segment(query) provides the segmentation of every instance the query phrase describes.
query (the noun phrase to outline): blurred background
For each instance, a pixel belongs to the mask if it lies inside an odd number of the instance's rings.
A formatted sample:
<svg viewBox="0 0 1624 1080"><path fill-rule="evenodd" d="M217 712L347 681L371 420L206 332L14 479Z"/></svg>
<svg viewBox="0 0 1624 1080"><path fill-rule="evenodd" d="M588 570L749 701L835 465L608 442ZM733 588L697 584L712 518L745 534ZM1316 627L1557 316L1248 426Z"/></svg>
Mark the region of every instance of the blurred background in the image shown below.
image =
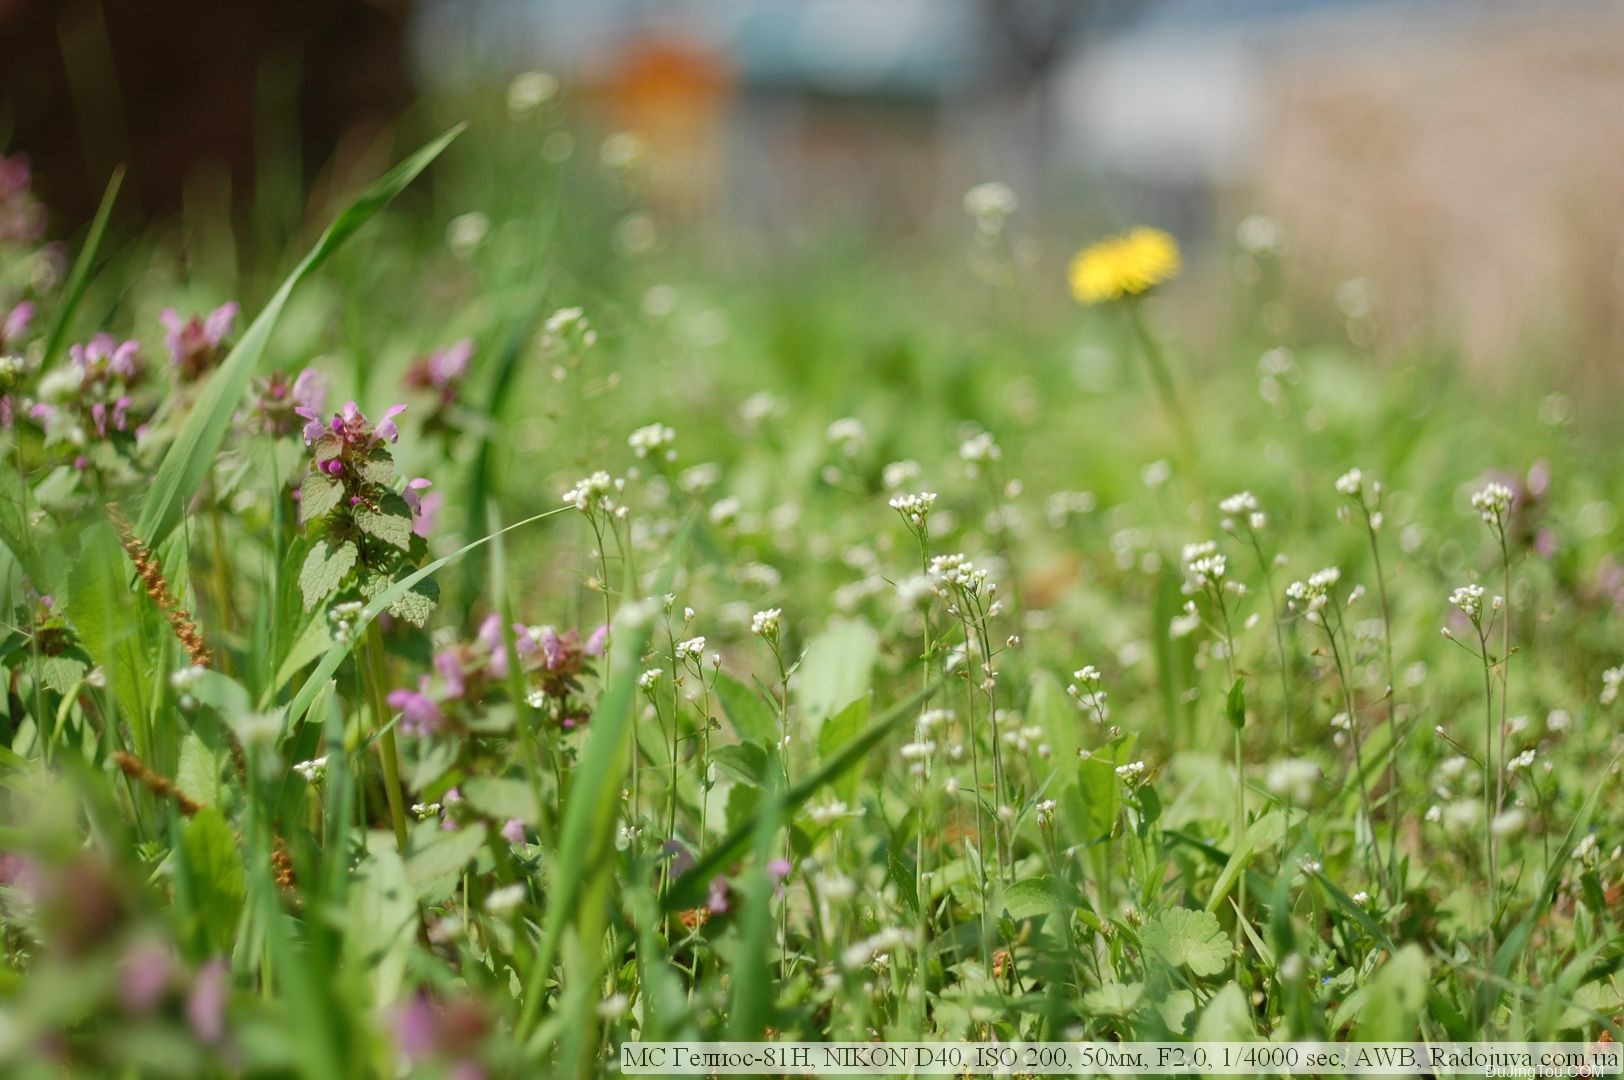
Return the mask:
<svg viewBox="0 0 1624 1080"><path fill-rule="evenodd" d="M1249 269L1233 264L1234 238L1275 251L1299 301L1350 317L1379 305L1378 344L1397 348L1425 336L1492 372L1537 349L1599 379L1618 371L1624 320L1624 4L1578 0L1228 0L273 0L0 0L0 147L29 157L56 236L68 237L89 218L114 167L130 167L121 216L149 220L216 205L262 237L302 219L377 170L440 121L477 112L474 101L505 98L511 110L568 102L567 122L501 134L547 140L546 157L639 162L649 226L711 244L795 245L838 234L902 251L964 224L962 198L973 184L1001 180L1018 197L1027 259L1058 258L1099 232L1145 220L1172 229L1192 254L1191 310L1220 303L1200 283Z"/></svg>

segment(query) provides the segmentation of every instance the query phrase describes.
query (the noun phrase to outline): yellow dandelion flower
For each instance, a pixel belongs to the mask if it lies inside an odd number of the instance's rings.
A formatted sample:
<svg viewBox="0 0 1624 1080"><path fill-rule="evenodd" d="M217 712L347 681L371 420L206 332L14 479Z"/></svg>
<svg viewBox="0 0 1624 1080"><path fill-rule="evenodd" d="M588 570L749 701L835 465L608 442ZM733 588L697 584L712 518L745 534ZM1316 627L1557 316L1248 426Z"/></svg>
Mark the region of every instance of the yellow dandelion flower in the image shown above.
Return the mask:
<svg viewBox="0 0 1624 1080"><path fill-rule="evenodd" d="M1180 253L1175 239L1164 230L1141 226L1120 235L1103 239L1083 249L1074 257L1069 270L1069 282L1074 297L1081 304L1094 304L1140 294L1175 277L1181 268Z"/></svg>

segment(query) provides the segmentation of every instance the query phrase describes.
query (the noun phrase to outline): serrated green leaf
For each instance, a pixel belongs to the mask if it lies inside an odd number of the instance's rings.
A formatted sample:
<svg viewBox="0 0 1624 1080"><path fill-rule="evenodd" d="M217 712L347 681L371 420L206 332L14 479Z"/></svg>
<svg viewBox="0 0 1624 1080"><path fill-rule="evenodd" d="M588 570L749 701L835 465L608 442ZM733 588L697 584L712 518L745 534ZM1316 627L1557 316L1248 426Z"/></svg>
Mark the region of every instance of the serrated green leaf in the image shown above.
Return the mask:
<svg viewBox="0 0 1624 1080"><path fill-rule="evenodd" d="M366 534L390 544L404 551L409 549L412 536L412 514L409 506L400 495L391 492L379 497L376 508L364 506L356 507L355 518L357 526Z"/></svg>
<svg viewBox="0 0 1624 1080"><path fill-rule="evenodd" d="M1142 934L1142 942L1147 952L1154 954L1170 966L1185 968L1197 976L1211 976L1222 972L1229 961L1231 950L1217 917L1208 912L1176 907L1163 912L1150 923Z"/></svg>
<svg viewBox="0 0 1624 1080"><path fill-rule="evenodd" d="M299 516L302 523L308 523L324 516L337 506L342 498L343 486L339 479L315 472L305 475L301 483Z"/></svg>
<svg viewBox="0 0 1624 1080"><path fill-rule="evenodd" d="M394 461L388 450L381 446L375 446L366 456L355 461L354 466L357 475L369 483L381 485L389 484L393 480L395 473Z"/></svg>
<svg viewBox="0 0 1624 1080"><path fill-rule="evenodd" d="M392 598L386 607L389 612L419 628L424 626L437 608L439 599L439 585L432 579L425 579L416 583L407 590Z"/></svg>
<svg viewBox="0 0 1624 1080"><path fill-rule="evenodd" d="M1129 1016L1139 1007L1144 995L1144 985L1139 983L1126 984L1110 982L1091 990L1083 996L1084 1013L1092 1015L1123 1017Z"/></svg>
<svg viewBox="0 0 1624 1080"><path fill-rule="evenodd" d="M71 653L65 653L52 656L40 657L38 668L40 681L48 688L60 694L65 694L72 690L85 676L90 671L90 665L79 656Z"/></svg>
<svg viewBox="0 0 1624 1080"><path fill-rule="evenodd" d="M324 539L317 542L310 551L301 570L299 581L307 611L339 589L357 562L359 549L352 541L345 541L335 549Z"/></svg>

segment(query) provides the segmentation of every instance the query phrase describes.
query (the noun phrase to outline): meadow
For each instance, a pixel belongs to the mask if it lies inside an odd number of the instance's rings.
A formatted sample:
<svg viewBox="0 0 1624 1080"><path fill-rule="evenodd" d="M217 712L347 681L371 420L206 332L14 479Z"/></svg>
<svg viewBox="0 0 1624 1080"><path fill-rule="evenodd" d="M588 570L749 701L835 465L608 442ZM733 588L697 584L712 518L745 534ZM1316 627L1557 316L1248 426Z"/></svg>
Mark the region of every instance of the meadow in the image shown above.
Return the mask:
<svg viewBox="0 0 1624 1080"><path fill-rule="evenodd" d="M51 239L18 158L0 176L0 456L5 708L0 724L0 1061L7 1076L603 1076L622 1040L1620 1038L1623 606L1617 392L1569 390L1562 356L1534 355L1489 379L1465 373L1445 338L1376 345L1380 303L1358 282L1327 303L1285 285L1291 237L1248 218L1200 281L1160 232L1039 233L1008 188L974 188L954 229L893 249L851 237L713 245L663 218L650 197L644 143L574 134L548 82L533 78L312 222L271 184L247 239L205 208L139 236L106 224ZM1198 287L1222 297L1221 332L1176 316Z"/></svg>

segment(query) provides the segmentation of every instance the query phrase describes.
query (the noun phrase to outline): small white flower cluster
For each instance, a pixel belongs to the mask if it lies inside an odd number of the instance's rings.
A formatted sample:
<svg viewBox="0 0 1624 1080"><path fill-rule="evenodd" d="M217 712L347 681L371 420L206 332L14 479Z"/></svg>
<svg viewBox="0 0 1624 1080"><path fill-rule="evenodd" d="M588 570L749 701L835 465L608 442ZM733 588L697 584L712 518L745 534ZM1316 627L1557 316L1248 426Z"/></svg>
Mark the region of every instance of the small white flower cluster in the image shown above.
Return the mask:
<svg viewBox="0 0 1624 1080"><path fill-rule="evenodd" d="M827 802L808 807L808 815L815 824L826 825L845 818L857 816L844 801L837 799L831 799Z"/></svg>
<svg viewBox="0 0 1624 1080"><path fill-rule="evenodd" d="M1002 452L990 432L982 432L962 442L958 452L961 460L965 462L971 476L977 475L981 466L997 461L1001 458Z"/></svg>
<svg viewBox="0 0 1624 1080"><path fill-rule="evenodd" d="M1514 497L1513 491L1507 485L1497 482L1491 482L1471 496L1471 506L1486 524L1495 525L1500 522L1511 505Z"/></svg>
<svg viewBox="0 0 1624 1080"><path fill-rule="evenodd" d="M1475 622L1481 618L1485 592L1482 586L1477 584L1470 584L1454 589L1449 598L1449 603Z"/></svg>
<svg viewBox="0 0 1624 1080"><path fill-rule="evenodd" d="M759 611L754 613L751 620L751 633L769 640L776 640L779 636L782 611L779 607Z"/></svg>
<svg viewBox="0 0 1624 1080"><path fill-rule="evenodd" d="M1002 232L1007 221L1018 209L1018 199L1009 185L999 181L991 181L978 184L970 188L963 197L963 209L974 221L979 232L988 236L995 236Z"/></svg>
<svg viewBox="0 0 1624 1080"><path fill-rule="evenodd" d="M1537 748L1530 748L1510 758L1506 765L1507 776L1514 776L1517 772L1531 769L1537 757Z"/></svg>
<svg viewBox="0 0 1624 1080"><path fill-rule="evenodd" d="M932 557L928 570L932 579L944 588L958 590L973 595L996 593L996 584L989 581L989 572L984 568L978 568L962 552Z"/></svg>
<svg viewBox="0 0 1624 1080"><path fill-rule="evenodd" d="M308 783L315 784L324 778L327 770L327 759L324 755L316 758L296 763L293 767L293 771L299 775Z"/></svg>
<svg viewBox="0 0 1624 1080"><path fill-rule="evenodd" d="M527 886L522 882L515 882L491 891L485 898L484 907L487 912L494 915L503 915L511 913L520 907L527 899Z"/></svg>
<svg viewBox="0 0 1624 1080"><path fill-rule="evenodd" d="M925 491L920 493L898 495L889 500L890 507L898 512L912 527L923 528L938 496L933 492Z"/></svg>
<svg viewBox="0 0 1624 1080"><path fill-rule="evenodd" d="M1035 807L1036 819L1040 825L1048 825L1052 820L1057 807L1056 801L1052 799L1046 799L1037 803Z"/></svg>
<svg viewBox="0 0 1624 1080"><path fill-rule="evenodd" d="M193 691L197 682L206 673L206 669L199 665L190 665L178 669L171 673L169 681L172 688L177 692L178 698L177 704L184 711L191 711L197 704Z"/></svg>
<svg viewBox="0 0 1624 1080"><path fill-rule="evenodd" d="M1335 482L1335 488L1339 493L1349 497L1358 497L1363 494L1364 484L1362 470L1358 468L1352 468L1340 476Z"/></svg>
<svg viewBox="0 0 1624 1080"><path fill-rule="evenodd" d="M1599 700L1601 705L1609 706L1616 702L1624 691L1624 664L1605 670L1602 677L1603 685Z"/></svg>
<svg viewBox="0 0 1624 1080"><path fill-rule="evenodd" d="M1201 618L1194 601L1187 601L1181 614L1173 617L1169 622L1169 635L1175 639L1181 639L1189 636L1199 630L1201 626Z"/></svg>
<svg viewBox="0 0 1624 1080"><path fill-rule="evenodd" d="M559 309L549 316L544 325L541 340L544 347L550 349L556 348L571 338L578 339L583 346L591 347L597 343L597 335L580 306Z"/></svg>
<svg viewBox="0 0 1624 1080"><path fill-rule="evenodd" d="M882 470L882 482L885 489L891 491L898 490L918 480L922 475L922 468L918 462L910 459L887 463Z"/></svg>
<svg viewBox="0 0 1624 1080"><path fill-rule="evenodd" d="M529 71L517 75L509 84L507 95L507 106L510 116L517 120L529 115L544 106L557 95L559 88L558 80L552 75L542 71Z"/></svg>
<svg viewBox="0 0 1624 1080"><path fill-rule="evenodd" d="M659 668L650 668L643 671L638 678L638 687L645 692L651 692L657 686L664 674L663 670Z"/></svg>
<svg viewBox="0 0 1624 1080"><path fill-rule="evenodd" d="M1266 773L1265 784L1271 793L1285 797L1295 805L1305 806L1311 802L1322 774L1318 764L1310 760L1298 758L1289 758L1272 763Z"/></svg>
<svg viewBox="0 0 1624 1080"><path fill-rule="evenodd" d="M906 945L909 939L907 932L895 927L883 929L847 947L842 954L842 965L849 970L855 970L871 963L876 963L891 951Z"/></svg>
<svg viewBox="0 0 1624 1080"><path fill-rule="evenodd" d="M353 644L355 634L364 605L358 601L350 601L337 604L328 610L327 614L331 627L332 637L335 643L344 644Z"/></svg>
<svg viewBox="0 0 1624 1080"><path fill-rule="evenodd" d="M674 443L676 434L673 428L660 423L653 423L637 429L628 437L628 444L638 459L645 459L651 454L664 450L665 459L673 462L676 458Z"/></svg>
<svg viewBox="0 0 1624 1080"><path fill-rule="evenodd" d="M1234 531L1236 518L1244 520L1249 528L1255 531L1263 529L1267 523L1267 515L1261 511L1259 501L1251 491L1242 491L1221 500L1218 507L1226 517L1221 524L1226 531Z"/></svg>
<svg viewBox="0 0 1624 1080"><path fill-rule="evenodd" d="M999 724L1003 726L1002 736L1003 742L1017 752L1024 754L1036 749L1040 755L1046 757L1048 752L1047 744L1042 744L1043 730L1041 726L1035 724L1021 726L1019 722L1021 718L1019 714L1000 709L996 711Z"/></svg>
<svg viewBox="0 0 1624 1080"><path fill-rule="evenodd" d="M600 470L579 481L562 495L562 501L567 505L571 505L581 512L589 514L600 511L624 521L628 514L627 508L617 502L615 497L624 490L625 480L611 476L608 472Z"/></svg>
<svg viewBox="0 0 1624 1080"><path fill-rule="evenodd" d="M1315 572L1306 581L1294 581L1286 590L1288 605L1292 610L1302 610L1310 621L1318 621L1322 610L1329 603L1330 593L1340 579L1340 569L1335 567L1327 567Z"/></svg>
<svg viewBox="0 0 1624 1080"><path fill-rule="evenodd" d="M1144 761L1140 760L1118 766L1115 770L1116 775L1123 781L1131 786L1139 782L1147 771L1147 767Z"/></svg>
<svg viewBox="0 0 1624 1080"><path fill-rule="evenodd" d="M899 751L901 757L909 766L910 775L922 777L929 775L929 762L939 748L936 741L922 737L922 732L921 737L902 746Z"/></svg>
<svg viewBox="0 0 1624 1080"><path fill-rule="evenodd" d="M411 813L419 820L426 820L441 813L443 808L441 803L437 802L414 803L410 808Z"/></svg>
<svg viewBox="0 0 1624 1080"><path fill-rule="evenodd" d="M1215 541L1205 541L1198 543L1184 545L1182 555L1186 573L1197 588L1221 588L1227 571L1226 557L1217 553Z"/></svg>
<svg viewBox="0 0 1624 1080"><path fill-rule="evenodd" d="M1086 665L1072 673L1073 682L1067 686L1067 693L1077 701L1079 705L1093 713L1097 721L1103 723L1109 718L1110 712L1106 703L1108 694L1103 688L1102 675L1094 665Z"/></svg>
<svg viewBox="0 0 1624 1080"><path fill-rule="evenodd" d="M1243 251L1255 258L1277 255L1285 248L1286 236L1284 227L1274 218L1261 214L1251 214L1241 220L1236 227L1236 240Z"/></svg>
<svg viewBox="0 0 1624 1080"><path fill-rule="evenodd" d="M837 419L827 427L826 434L828 441L836 446L845 457L854 458L860 453L866 440L866 429L860 420L850 417Z"/></svg>
<svg viewBox="0 0 1624 1080"><path fill-rule="evenodd" d="M706 638L702 635L676 642L673 651L674 658L678 660L688 660L697 662L702 658L706 644Z"/></svg>

